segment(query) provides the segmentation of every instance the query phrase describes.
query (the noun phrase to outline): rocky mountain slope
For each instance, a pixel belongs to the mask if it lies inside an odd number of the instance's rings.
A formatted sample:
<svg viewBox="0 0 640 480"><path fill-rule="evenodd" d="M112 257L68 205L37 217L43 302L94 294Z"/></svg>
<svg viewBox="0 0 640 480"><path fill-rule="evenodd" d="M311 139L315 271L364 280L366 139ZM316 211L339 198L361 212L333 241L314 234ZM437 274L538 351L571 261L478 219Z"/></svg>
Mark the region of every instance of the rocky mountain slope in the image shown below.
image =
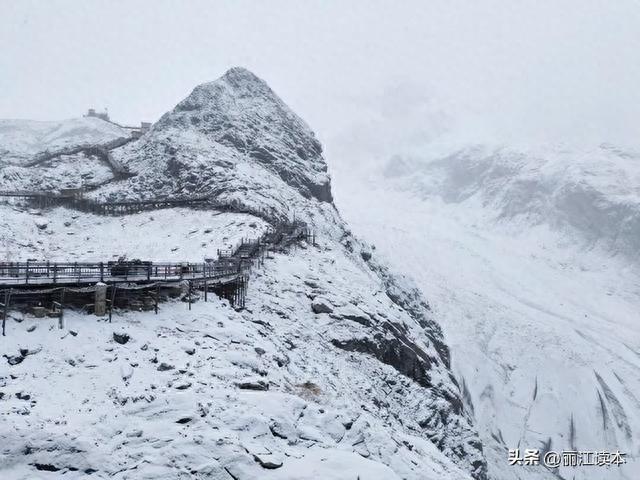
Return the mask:
<svg viewBox="0 0 640 480"><path fill-rule="evenodd" d="M375 242L378 252L400 269L411 273L424 293L431 299L451 349L453 370L466 392L467 409L472 409L487 456L490 477L500 479L633 479L640 473L640 328L637 320L640 309L640 274L638 232L640 213L639 154L605 145L592 148L458 146L449 150L424 151L424 155L398 156L363 183L357 174L342 177L335 191L346 217L356 231ZM628 463L621 467L562 467L554 472L541 467L514 467L507 464L505 449L518 447L560 451L625 451Z"/></svg>
<svg viewBox="0 0 640 480"><path fill-rule="evenodd" d="M218 81L200 86L141 138L111 152L133 175L124 181L112 181L91 193L98 198L146 198L164 195L206 195L252 208L263 220L304 219L317 233L318 245L304 243L287 251L275 252L251 279L247 309L237 313L225 301L199 302L189 314L183 303L163 304L161 314L121 312L112 325L81 314L70 314L62 333L45 321L17 315L10 323L8 341L1 344L7 362L0 375L2 415L0 472L12 479L54 475L123 478L316 479L445 479L486 478L485 456L460 386L449 369L449 353L440 328L426 301L408 278L392 275L371 249L352 235L333 205L327 168L319 144L310 129L257 77L244 69L232 69ZM61 209L41 212L15 207L20 218L49 222L60 231L59 217L68 216L67 233L80 234L89 219ZM215 238L246 235L247 216L231 214ZM143 249L137 222L108 223L132 244L131 251ZM178 231L191 227L177 215L153 216L153 224L172 217L169 226L144 226L145 231ZM29 255L56 251L57 236L53 233L47 242L29 245ZM8 236L19 238L20 222L10 222ZM114 333L125 332L130 340L122 344ZM159 255L164 242L154 242L154 255ZM101 241L89 233L86 242Z"/></svg>
<svg viewBox="0 0 640 480"><path fill-rule="evenodd" d="M137 198L156 194L189 195L212 195L219 199L240 201L246 204L262 205L283 215L292 203L304 204L298 197L330 204L332 198L326 164L322 156L322 147L308 126L283 103L264 81L245 69L233 68L217 81L199 86L170 112L164 115L142 139L114 152L114 156L135 175L124 185L119 184L97 192L97 196Z"/></svg>

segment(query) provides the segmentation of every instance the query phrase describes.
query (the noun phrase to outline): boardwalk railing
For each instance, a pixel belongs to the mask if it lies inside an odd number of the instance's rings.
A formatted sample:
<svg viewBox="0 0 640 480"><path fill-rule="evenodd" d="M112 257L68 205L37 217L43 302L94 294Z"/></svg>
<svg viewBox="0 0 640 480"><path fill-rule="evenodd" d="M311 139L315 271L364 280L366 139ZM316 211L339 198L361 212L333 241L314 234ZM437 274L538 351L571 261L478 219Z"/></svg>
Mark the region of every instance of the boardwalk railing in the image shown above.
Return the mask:
<svg viewBox="0 0 640 480"><path fill-rule="evenodd" d="M25 191L0 191L0 200L10 201L11 199L25 201L30 205L37 208L63 207L99 215L113 215L118 216L160 209L181 207L214 209L223 212L244 213L256 216L268 222L286 220L275 211L270 211L245 205L238 201L221 201L210 196L164 197L138 200L100 201L84 197L84 191L80 189L57 194L49 192Z"/></svg>
<svg viewBox="0 0 640 480"><path fill-rule="evenodd" d="M218 261L205 263L160 263L144 262L140 263L130 262L100 262L96 263L80 262L68 263L46 262L0 262L0 284L23 285L90 283L144 282L206 279L213 280L224 278L238 274L240 269L240 262L235 259L224 261Z"/></svg>
<svg viewBox="0 0 640 480"><path fill-rule="evenodd" d="M199 263L184 262L170 263L157 263L139 260L129 261L87 262L0 262L0 286L58 285L89 284L100 282L107 283L148 283L162 281L198 280L223 283L243 274L244 268L250 265L252 259L257 257L265 246L279 244L285 239L295 240L302 238L312 239L312 232L301 224L282 224L270 229L257 239L242 239L235 248L227 250L218 250L218 259Z"/></svg>

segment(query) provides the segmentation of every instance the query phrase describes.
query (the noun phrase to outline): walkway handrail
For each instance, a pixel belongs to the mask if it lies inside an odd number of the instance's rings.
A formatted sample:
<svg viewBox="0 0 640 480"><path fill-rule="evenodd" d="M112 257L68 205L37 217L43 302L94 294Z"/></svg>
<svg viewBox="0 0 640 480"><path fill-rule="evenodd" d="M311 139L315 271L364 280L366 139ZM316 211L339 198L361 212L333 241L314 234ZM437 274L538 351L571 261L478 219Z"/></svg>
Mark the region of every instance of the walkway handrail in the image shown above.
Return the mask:
<svg viewBox="0 0 640 480"><path fill-rule="evenodd" d="M90 262L44 262L30 261L22 262L0 261L0 285L9 285L14 286L27 285L90 284L99 282L110 283L126 282L137 283L146 283L160 281L194 280L213 281L236 278L243 275L249 259L259 256L261 245L278 244L287 236L298 238L302 236L306 238L311 236L306 226L281 224L274 230L269 230L256 239L242 239L237 246L229 250L219 250L217 259L201 263L185 262L168 263L137 260L125 261Z"/></svg>

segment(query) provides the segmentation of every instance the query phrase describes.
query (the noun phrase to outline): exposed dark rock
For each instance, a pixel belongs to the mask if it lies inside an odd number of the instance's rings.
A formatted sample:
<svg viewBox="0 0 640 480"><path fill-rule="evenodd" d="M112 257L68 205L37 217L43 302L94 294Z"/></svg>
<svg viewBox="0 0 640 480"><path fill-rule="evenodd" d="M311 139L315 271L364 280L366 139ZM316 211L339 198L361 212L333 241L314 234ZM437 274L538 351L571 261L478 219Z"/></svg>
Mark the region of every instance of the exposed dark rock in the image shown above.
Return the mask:
<svg viewBox="0 0 640 480"><path fill-rule="evenodd" d="M269 384L261 380L257 381L249 382L236 383L237 387L244 390L248 390L265 391L269 390Z"/></svg>
<svg viewBox="0 0 640 480"><path fill-rule="evenodd" d="M41 471L56 472L60 470L62 470L61 469L51 464L47 464L35 463L30 465L34 466L37 470Z"/></svg>
<svg viewBox="0 0 640 480"><path fill-rule="evenodd" d="M284 433L281 425L277 422L273 422L269 427L270 431L274 437L275 437L283 439L288 439L288 436Z"/></svg>
<svg viewBox="0 0 640 480"><path fill-rule="evenodd" d="M268 469L276 469L282 467L283 463L280 459L275 457L271 455L253 454L253 457L256 462L260 464L263 468Z"/></svg>
<svg viewBox="0 0 640 480"><path fill-rule="evenodd" d="M4 356L9 364L9 365L14 366L20 364L26 357L20 354L18 355L6 355L6 354L2 356Z"/></svg>
<svg viewBox="0 0 640 480"><path fill-rule="evenodd" d="M332 305L326 299L316 298L311 305L312 310L315 314L328 313L332 313L333 309Z"/></svg>
<svg viewBox="0 0 640 480"><path fill-rule="evenodd" d="M364 315L354 314L342 314L340 315L335 315L336 318L353 321L362 325L367 326L372 326L371 320L368 316Z"/></svg>
<svg viewBox="0 0 640 480"><path fill-rule="evenodd" d="M424 298L420 290L412 284L405 277L393 275L386 266L378 263L372 258L367 264L371 270L377 273L384 282L387 295L393 302L404 310L422 327L425 334L438 353L444 365L450 369L450 354L449 349L445 343L441 327L429 315L431 308ZM355 241L352 237L348 236L343 239L343 242L351 242Z"/></svg>
<svg viewBox="0 0 640 480"><path fill-rule="evenodd" d="M122 332L114 332L113 334L113 338L116 343L121 344L125 344L130 340L130 336L126 333Z"/></svg>
<svg viewBox="0 0 640 480"><path fill-rule="evenodd" d="M431 367L432 359L410 340L406 337L387 337L381 334L377 334L372 338L364 338L345 340L332 340L332 344L337 347L349 351L354 351L371 355L380 361L395 368L399 372L427 388L431 386L431 379L429 373Z"/></svg>
<svg viewBox="0 0 640 480"><path fill-rule="evenodd" d="M175 368L173 365L165 363L166 362L161 362L159 366L157 368L158 371L166 371L171 370Z"/></svg>

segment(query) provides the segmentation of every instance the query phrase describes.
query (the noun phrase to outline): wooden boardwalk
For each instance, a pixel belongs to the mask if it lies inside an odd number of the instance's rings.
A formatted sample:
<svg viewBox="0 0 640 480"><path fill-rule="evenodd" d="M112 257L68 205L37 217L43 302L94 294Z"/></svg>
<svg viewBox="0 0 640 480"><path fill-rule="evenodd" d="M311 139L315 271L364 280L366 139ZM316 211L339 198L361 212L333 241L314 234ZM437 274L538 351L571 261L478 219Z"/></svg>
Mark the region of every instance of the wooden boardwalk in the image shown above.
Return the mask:
<svg viewBox="0 0 640 480"><path fill-rule="evenodd" d="M133 261L83 262L0 262L0 288L18 288L28 286L92 285L98 282L107 284L128 283L138 283L173 282L185 280L196 282L208 282L214 284L224 284L235 280L264 250L275 247L284 242L290 242L305 238L311 238L311 232L301 224L281 224L266 232L258 239L244 239L233 249L225 251L219 250L216 260L200 263L181 262L171 263L159 263L137 260Z"/></svg>
<svg viewBox="0 0 640 480"><path fill-rule="evenodd" d="M64 191L57 193L30 191L0 191L0 200L9 203L13 200L26 202L29 206L40 209L56 207L62 207L93 214L100 215L119 216L161 209L183 207L216 210L224 212L244 213L256 216L270 222L276 217L276 213L243 205L239 202L222 202L210 196L168 197L162 197L138 200L100 201L84 197L84 190L75 190L71 192Z"/></svg>
<svg viewBox="0 0 640 480"><path fill-rule="evenodd" d="M279 224L256 239L243 239L233 250L219 251L215 261L200 263L158 263L143 261L86 263L82 262L67 263L47 262L0 262L0 312L4 337L8 309L12 307L33 308L43 309L47 305L52 305L51 311L62 313L66 305L81 308L94 307L91 298L99 284L105 284L109 292L109 319L113 307L140 308L144 304L153 306L157 312L161 289L175 290L181 286L186 287L186 298L190 309L193 295L199 291L204 292L205 301L209 290L228 300L233 307L244 307L249 271L255 262L263 262L269 251L304 239L314 241L313 235L304 224L299 222L290 224ZM116 302L116 291L121 292ZM151 298L151 304L145 303Z"/></svg>
<svg viewBox="0 0 640 480"><path fill-rule="evenodd" d="M98 262L14 262L0 261L0 315L2 319L2 333L4 337L8 309L17 304L44 309L43 305L52 304L51 313L59 312L61 326L65 300L69 305L87 307L87 295L95 292L98 284L106 284L109 292L109 319L113 307L117 305L116 291L126 292L119 296L120 307L130 308L149 298L127 292L155 290L155 309L157 313L161 288L176 290L176 285L188 285L187 296L190 309L193 291L203 291L205 300L210 289L236 306L243 307L249 270L255 261L264 261L265 252L304 239L315 243L315 237L303 222L290 222L276 212L250 207L237 202L222 202L210 196L166 197L140 200L100 201L83 196L92 189L63 190L59 193L32 191L0 191L0 202L24 202L35 208L63 207L97 215L113 215L118 216L159 209L182 207L216 210L226 212L251 214L275 225L258 239L243 240L233 249L218 252L215 260L202 263L179 262L175 263L155 263L150 261ZM136 139L123 137L101 145L82 145L39 154L25 166L33 167L62 156L82 153L97 157L110 166L115 181L131 176L127 169L114 159L110 151Z"/></svg>

